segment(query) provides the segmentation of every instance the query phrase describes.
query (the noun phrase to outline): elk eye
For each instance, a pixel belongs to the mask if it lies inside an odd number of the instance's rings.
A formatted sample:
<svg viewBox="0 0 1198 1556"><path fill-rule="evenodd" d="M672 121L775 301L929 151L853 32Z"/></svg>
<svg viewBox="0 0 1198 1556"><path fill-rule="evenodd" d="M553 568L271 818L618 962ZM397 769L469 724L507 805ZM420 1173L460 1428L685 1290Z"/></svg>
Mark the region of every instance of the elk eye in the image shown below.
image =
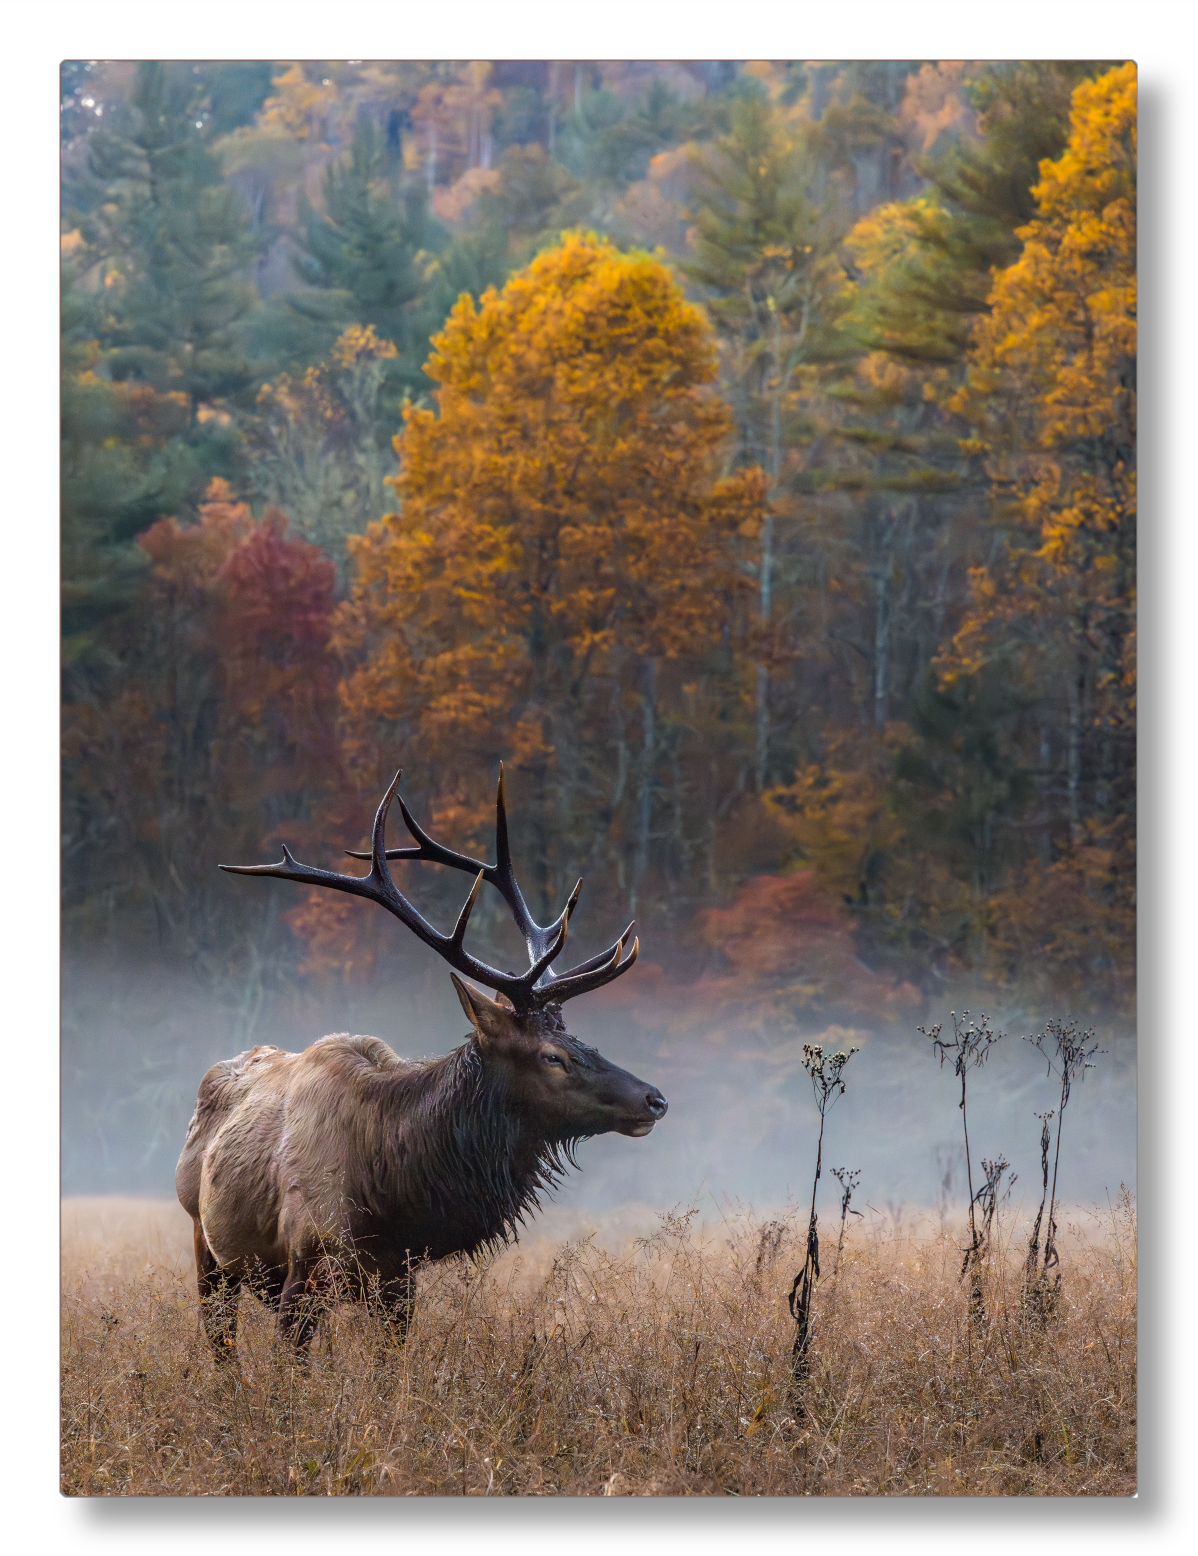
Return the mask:
<svg viewBox="0 0 1198 1556"><path fill-rule="evenodd" d="M542 1059L545 1064L565 1068L565 1061L560 1055L550 1052L542 1053Z"/></svg>

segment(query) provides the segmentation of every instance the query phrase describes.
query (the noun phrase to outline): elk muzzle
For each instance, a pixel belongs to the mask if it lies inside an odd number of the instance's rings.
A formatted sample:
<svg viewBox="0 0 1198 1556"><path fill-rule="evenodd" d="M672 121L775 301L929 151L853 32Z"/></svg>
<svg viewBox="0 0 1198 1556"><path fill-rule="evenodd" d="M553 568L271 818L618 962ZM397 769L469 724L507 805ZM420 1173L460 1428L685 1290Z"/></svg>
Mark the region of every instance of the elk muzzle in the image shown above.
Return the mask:
<svg viewBox="0 0 1198 1556"><path fill-rule="evenodd" d="M601 1088L601 1099L610 1115L615 1114L607 1129L632 1137L641 1137L651 1132L656 1122L664 1116L668 1108L667 1100L657 1088L630 1074L613 1066L604 1080L608 1083Z"/></svg>
<svg viewBox="0 0 1198 1556"><path fill-rule="evenodd" d="M649 1088L645 1094L645 1105L651 1117L646 1121L639 1122L620 1131L625 1134L634 1137L644 1136L651 1132L656 1121L660 1120L668 1110L668 1102L661 1093L654 1088Z"/></svg>

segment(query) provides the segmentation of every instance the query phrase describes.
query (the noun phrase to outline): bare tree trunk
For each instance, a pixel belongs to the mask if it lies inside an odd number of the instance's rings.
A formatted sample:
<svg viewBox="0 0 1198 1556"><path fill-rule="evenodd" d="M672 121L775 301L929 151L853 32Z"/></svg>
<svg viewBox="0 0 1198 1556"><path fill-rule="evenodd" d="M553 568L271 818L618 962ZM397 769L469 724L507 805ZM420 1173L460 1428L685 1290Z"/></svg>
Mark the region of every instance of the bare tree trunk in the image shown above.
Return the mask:
<svg viewBox="0 0 1198 1556"><path fill-rule="evenodd" d="M625 832L619 821L619 811L629 784L629 741L624 725L624 657L617 646L611 665L611 717L616 733L616 779L608 806L607 846L609 860L611 856L610 850L615 850L616 884L621 892L625 886L625 859L624 846Z"/></svg>
<svg viewBox="0 0 1198 1556"><path fill-rule="evenodd" d="M534 780L536 792L536 831L538 843L534 864L538 909L544 923L552 918L550 888L550 850L552 846L548 824L549 798L549 785L548 758L543 758L534 769ZM552 750L552 737L548 718L542 717L542 737L548 749Z"/></svg>
<svg viewBox="0 0 1198 1556"><path fill-rule="evenodd" d="M1083 677L1079 670L1070 678L1069 686L1067 784L1069 821L1072 842L1077 846L1081 837L1079 800L1081 757L1081 736Z"/></svg>
<svg viewBox="0 0 1198 1556"><path fill-rule="evenodd" d="M650 658L645 661L645 689L642 695L643 743L637 825L637 847L629 911L635 916L638 889L647 869L649 851L654 759L656 742L656 659Z"/></svg>
<svg viewBox="0 0 1198 1556"><path fill-rule="evenodd" d="M781 323L776 310L773 317L774 349L774 391L772 399L770 461L771 485L762 534L759 580L759 602L761 626L764 635L770 622L774 534L774 518L773 505L779 483L781 456L781 401L783 389L781 350ZM755 775L757 792L761 792L765 786L767 769L770 728L769 709L769 665L763 661L757 665L756 690L756 712L757 718Z"/></svg>
<svg viewBox="0 0 1198 1556"><path fill-rule="evenodd" d="M894 566L895 532L898 516L896 508L891 508L882 520L875 586L874 683L873 690L873 721L875 729L882 730L889 708L891 640L891 574Z"/></svg>
<svg viewBox="0 0 1198 1556"><path fill-rule="evenodd" d="M873 720L875 729L881 730L884 726L888 709L890 628L889 569L884 564L877 574L874 658L874 713Z"/></svg>
<svg viewBox="0 0 1198 1556"><path fill-rule="evenodd" d="M756 753L755 774L757 791L762 792L766 781L770 727L769 704L769 666L762 660L757 666L756 681ZM771 611L774 518L771 504L767 510L762 532L762 545L760 563L760 617L763 633L768 627Z"/></svg>
<svg viewBox="0 0 1198 1556"><path fill-rule="evenodd" d="M670 756L671 790L673 825L673 870L686 877L688 852L686 843L683 801L683 782L677 747L677 737L671 743Z"/></svg>
<svg viewBox="0 0 1198 1556"><path fill-rule="evenodd" d="M763 663L758 663L756 675L757 727L756 736L755 786L759 794L764 788L765 784L769 737L769 675L768 666Z"/></svg>
<svg viewBox="0 0 1198 1556"><path fill-rule="evenodd" d="M629 766L628 751L623 714L622 689L618 677L615 682L614 708L616 731L616 771L615 782L610 804L613 820L623 799L627 784Z"/></svg>
<svg viewBox="0 0 1198 1556"><path fill-rule="evenodd" d="M709 783L710 787L706 843L706 874L708 891L714 897L717 885L716 849L717 833L718 779L718 767L714 756L710 763Z"/></svg>
<svg viewBox="0 0 1198 1556"><path fill-rule="evenodd" d="M1042 865L1047 867L1051 861L1052 838L1051 773L1051 726L1046 718L1041 722L1039 744L1038 807L1039 833L1039 858Z"/></svg>

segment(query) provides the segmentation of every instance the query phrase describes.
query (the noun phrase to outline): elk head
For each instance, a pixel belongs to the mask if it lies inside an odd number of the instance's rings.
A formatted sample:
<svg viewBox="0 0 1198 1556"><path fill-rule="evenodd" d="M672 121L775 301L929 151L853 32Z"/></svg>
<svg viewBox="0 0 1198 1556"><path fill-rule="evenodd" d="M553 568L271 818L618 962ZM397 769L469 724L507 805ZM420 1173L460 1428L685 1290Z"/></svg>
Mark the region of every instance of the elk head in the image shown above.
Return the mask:
<svg viewBox="0 0 1198 1556"><path fill-rule="evenodd" d="M536 1118L547 1136L563 1140L612 1132L635 1136L647 1135L668 1107L660 1092L609 1061L567 1031L558 1006L549 1005L523 1016L451 975L462 1006L474 1029L473 1040L511 1104Z"/></svg>
<svg viewBox="0 0 1198 1556"><path fill-rule="evenodd" d="M395 915L449 964L458 997L473 1028L472 1041L486 1064L492 1086L499 1084L512 1106L536 1119L548 1138L570 1139L613 1131L634 1136L647 1134L668 1109L660 1091L612 1064L567 1031L560 1012L564 1001L600 987L623 975L637 960L639 939L627 950L634 923L607 949L559 974L551 966L566 945L569 921L583 883L579 880L560 916L546 927L534 922L515 878L511 860L501 764L496 806L496 864L488 865L438 844L418 826L397 790L402 772L397 773L376 811L370 853L347 850L349 857L371 861L368 875L356 877L302 865L283 844L283 860L275 865L219 867L231 873L273 876L368 897ZM451 933L443 936L395 887L388 864L392 859L429 861L464 871L476 877ZM464 949L465 931L484 880L496 888L507 904L527 949L528 967L510 973L490 966ZM395 798L415 846L387 849L383 838L390 806ZM498 1001L462 981L457 972L497 990Z"/></svg>

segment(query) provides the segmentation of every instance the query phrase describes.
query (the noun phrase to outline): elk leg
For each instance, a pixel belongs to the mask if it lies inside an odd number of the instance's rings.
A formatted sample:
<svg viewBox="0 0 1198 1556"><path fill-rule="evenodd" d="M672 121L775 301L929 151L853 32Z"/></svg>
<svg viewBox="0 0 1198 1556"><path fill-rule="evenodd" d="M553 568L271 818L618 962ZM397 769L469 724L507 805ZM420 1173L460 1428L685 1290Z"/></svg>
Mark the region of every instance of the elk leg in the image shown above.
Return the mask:
<svg viewBox="0 0 1198 1556"><path fill-rule="evenodd" d="M277 1311L281 1300L287 1273L286 1267L258 1265L247 1278L247 1283L254 1296L267 1307Z"/></svg>
<svg viewBox="0 0 1198 1556"><path fill-rule="evenodd" d="M301 1355L305 1355L316 1330L321 1304L311 1279L316 1260L292 1253L282 1288L278 1313L277 1332L280 1341L289 1341Z"/></svg>
<svg viewBox="0 0 1198 1556"><path fill-rule="evenodd" d="M224 1362L234 1357L241 1279L221 1270L207 1243L199 1219L194 1222L194 1242L197 1270L197 1284L201 1315L206 1334L214 1349L218 1362Z"/></svg>
<svg viewBox="0 0 1198 1556"><path fill-rule="evenodd" d="M413 1303L413 1281L409 1272L381 1283L378 1294L378 1313L384 1324L390 1340L397 1345L403 1344L411 1318Z"/></svg>

